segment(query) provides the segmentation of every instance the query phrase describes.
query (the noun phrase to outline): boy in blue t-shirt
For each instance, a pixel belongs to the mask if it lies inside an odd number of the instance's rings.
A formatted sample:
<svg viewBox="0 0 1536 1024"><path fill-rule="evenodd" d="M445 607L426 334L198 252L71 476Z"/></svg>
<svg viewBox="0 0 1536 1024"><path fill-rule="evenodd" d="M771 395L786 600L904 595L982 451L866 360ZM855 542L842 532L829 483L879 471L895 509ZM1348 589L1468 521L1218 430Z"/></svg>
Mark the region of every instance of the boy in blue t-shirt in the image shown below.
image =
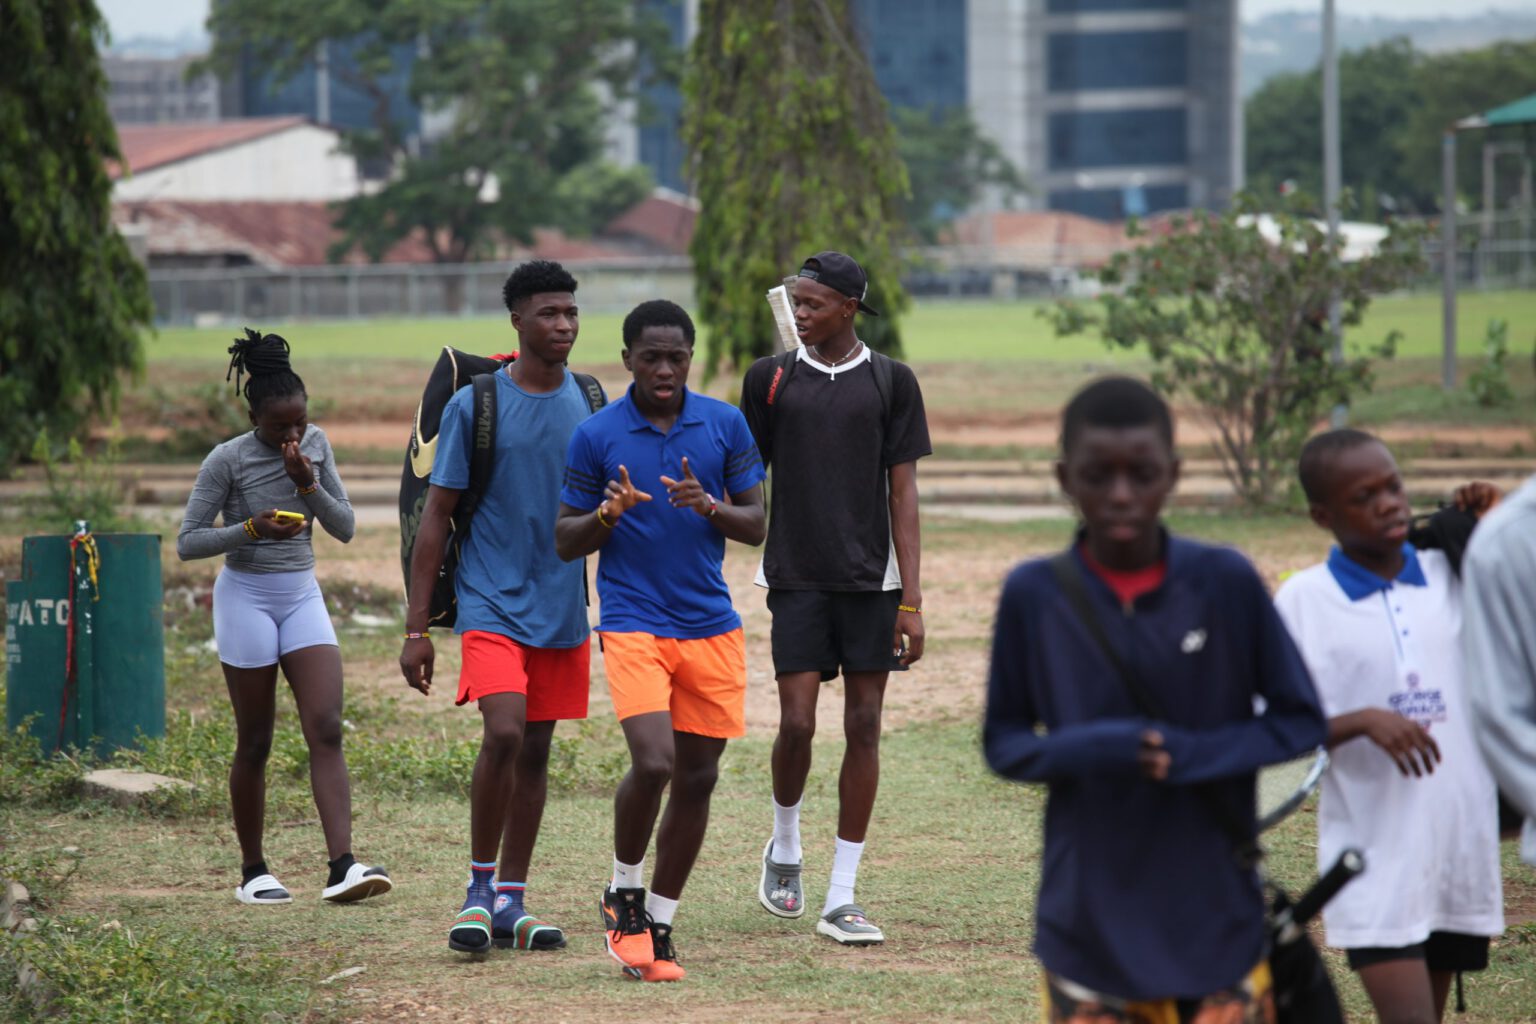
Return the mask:
<svg viewBox="0 0 1536 1024"><path fill-rule="evenodd" d="M1305 668L1253 567L1239 553L1171 535L1160 523L1160 513L1179 476L1169 409L1146 385L1128 378L1105 378L1083 388L1064 409L1057 479L1083 518L1064 569L1076 577L1120 662L1131 666L1167 718L1153 721L1141 713L1128 683L1077 612L1049 559L1026 562L1008 575L996 617L983 740L987 763L1003 777L1049 785L1035 950L1045 968L1046 1018L1049 1022L1219 1021L1248 1024L1273 1020L1262 889L1255 868L1240 861L1224 819L1255 826L1255 772L1262 765L1289 759L1321 743L1325 724ZM1263 697L1266 711L1255 714L1255 697Z"/></svg>
<svg viewBox="0 0 1536 1024"><path fill-rule="evenodd" d="M494 946L530 950L557 949L566 945L561 930L526 913L524 899L528 869L544 809L549 752L556 720L586 718L589 686L589 636L582 565L563 562L554 552L555 512L565 449L576 426L590 414L582 390L565 366L579 329L575 279L557 263L535 260L517 267L504 284L504 297L519 339L520 357L497 374L497 444L490 477L467 541L462 545L456 579L456 632L461 634L462 657L457 704L476 701L485 727L470 789L471 881L463 907L450 929L449 947L478 956ZM472 388L460 388L444 409L427 500L412 558L410 598L400 665L408 684L426 694L431 691L434 650L427 632L431 591L443 558L450 518L468 482L473 433Z"/></svg>
<svg viewBox="0 0 1536 1024"><path fill-rule="evenodd" d="M630 977L656 982L682 979L670 935L678 900L701 846L720 757L728 739L743 736L746 677L742 629L721 570L726 539L757 546L766 533L761 483L765 474L746 421L737 408L686 388L695 336L694 325L681 306L655 299L632 310L623 325L624 363L634 376L630 391L578 427L571 439L556 531L558 555L570 561L599 550L600 638L614 706L633 760L616 796L614 874L600 901L607 949ZM658 833L655 871L649 896L641 880L644 856L666 787L672 787Z"/></svg>

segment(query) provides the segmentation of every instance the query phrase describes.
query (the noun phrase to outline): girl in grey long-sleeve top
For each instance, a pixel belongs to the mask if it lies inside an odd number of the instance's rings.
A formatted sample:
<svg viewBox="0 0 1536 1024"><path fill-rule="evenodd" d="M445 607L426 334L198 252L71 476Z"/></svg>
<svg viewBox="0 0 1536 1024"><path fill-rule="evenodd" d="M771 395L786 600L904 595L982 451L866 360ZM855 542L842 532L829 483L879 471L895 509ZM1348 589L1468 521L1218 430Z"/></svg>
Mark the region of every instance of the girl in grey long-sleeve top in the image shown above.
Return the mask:
<svg viewBox="0 0 1536 1024"><path fill-rule="evenodd" d="M280 666L293 692L309 750L312 788L328 849L329 876L322 898L344 903L389 891L392 885L384 870L357 862L351 854L350 784L341 745L342 665L336 636L313 570L312 520L343 543L353 537L354 517L324 432L307 422L307 391L289 364L289 345L282 337L248 330L229 350L237 392L247 397L253 431L218 445L203 462L176 544L181 560L225 555L225 567L216 580L213 597L214 635L236 720L237 740L230 773L231 804L242 857L242 881L234 893L245 904L289 903L293 898L268 869L262 851L265 802L265 766L274 726L276 678Z"/></svg>

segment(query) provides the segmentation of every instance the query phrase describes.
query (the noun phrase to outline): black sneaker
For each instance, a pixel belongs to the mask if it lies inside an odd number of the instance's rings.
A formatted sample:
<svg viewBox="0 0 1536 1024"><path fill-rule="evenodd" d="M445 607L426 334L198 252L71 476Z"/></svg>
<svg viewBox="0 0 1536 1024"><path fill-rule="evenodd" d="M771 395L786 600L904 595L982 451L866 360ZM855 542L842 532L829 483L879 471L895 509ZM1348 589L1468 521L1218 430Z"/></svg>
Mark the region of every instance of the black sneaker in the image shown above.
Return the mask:
<svg viewBox="0 0 1536 1024"><path fill-rule="evenodd" d="M609 953L625 968L640 968L650 965L655 959L649 916L645 910L646 890L642 887L610 890L606 888L600 901L600 911L605 934L605 945Z"/></svg>

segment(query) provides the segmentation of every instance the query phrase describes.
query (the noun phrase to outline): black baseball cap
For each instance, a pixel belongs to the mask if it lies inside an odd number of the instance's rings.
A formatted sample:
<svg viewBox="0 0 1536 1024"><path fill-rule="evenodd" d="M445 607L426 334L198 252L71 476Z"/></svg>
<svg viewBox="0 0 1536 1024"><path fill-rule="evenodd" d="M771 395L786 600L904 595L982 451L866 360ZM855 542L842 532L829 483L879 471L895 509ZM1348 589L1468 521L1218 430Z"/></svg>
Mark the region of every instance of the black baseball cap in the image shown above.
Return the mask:
<svg viewBox="0 0 1536 1024"><path fill-rule="evenodd" d="M858 309L865 314L876 316L881 315L864 302L868 285L866 272L854 259L844 253L833 251L823 251L805 260L797 276L815 281L849 297L858 299Z"/></svg>

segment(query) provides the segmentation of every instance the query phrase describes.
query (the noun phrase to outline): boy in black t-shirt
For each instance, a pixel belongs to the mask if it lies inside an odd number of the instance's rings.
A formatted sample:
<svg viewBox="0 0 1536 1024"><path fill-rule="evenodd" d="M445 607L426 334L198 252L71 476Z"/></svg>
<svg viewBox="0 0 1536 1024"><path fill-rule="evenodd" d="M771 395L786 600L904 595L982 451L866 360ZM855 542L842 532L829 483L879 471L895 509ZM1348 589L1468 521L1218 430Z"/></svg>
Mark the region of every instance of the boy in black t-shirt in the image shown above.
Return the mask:
<svg viewBox="0 0 1536 1024"><path fill-rule="evenodd" d="M764 851L758 898L767 911L783 918L803 915L799 808L809 770L819 683L844 675L846 748L841 771L839 819L831 882L816 931L846 945L882 943L883 934L854 900L853 889L878 783L882 700L889 672L904 670L923 655L916 459L932 454L921 394L911 369L869 350L854 334L854 313L877 314L862 301L868 287L865 272L842 252L822 252L804 262L794 287L795 322L803 345L788 361L765 357L750 368L743 383L742 408L772 479L767 545L758 583L769 588L773 656L781 703L781 722L772 753L775 830Z"/></svg>

